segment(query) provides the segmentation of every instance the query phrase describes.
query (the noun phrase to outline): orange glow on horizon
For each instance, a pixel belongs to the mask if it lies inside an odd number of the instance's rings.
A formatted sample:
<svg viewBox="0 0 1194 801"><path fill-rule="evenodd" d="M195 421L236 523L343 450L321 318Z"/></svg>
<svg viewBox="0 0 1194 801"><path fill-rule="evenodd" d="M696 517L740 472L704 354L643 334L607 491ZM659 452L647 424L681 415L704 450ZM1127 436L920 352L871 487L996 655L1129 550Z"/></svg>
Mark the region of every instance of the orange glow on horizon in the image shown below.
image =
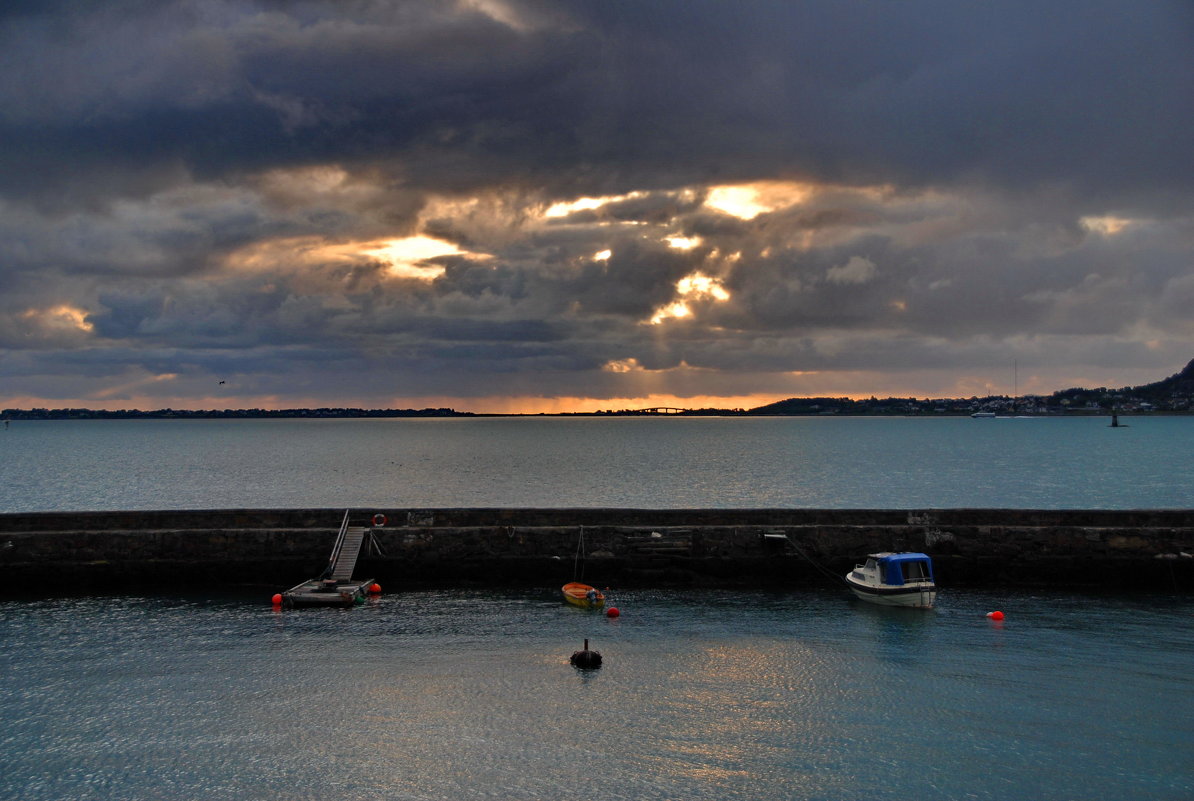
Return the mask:
<svg viewBox="0 0 1194 801"><path fill-rule="evenodd" d="M256 409L269 410L335 408L399 409L449 408L459 412L479 414L521 415L584 413L664 407L691 409L711 408L724 409L749 409L790 398L792 394L768 395L682 397L661 394L630 398L532 397L523 396L470 398L448 397L395 398L386 400L350 399L282 398L277 396L233 397L211 395L202 397L184 398L138 395L121 398L102 397L78 398L47 398L28 396L11 396L0 399L0 408L21 409L85 409L109 411L128 410L153 411L168 409L187 411L214 411Z"/></svg>
<svg viewBox="0 0 1194 801"><path fill-rule="evenodd" d="M932 371L895 375L861 372L790 372L783 376L782 390L731 395L703 395L683 396L656 392L611 398L578 396L495 396L329 397L233 394L233 389L214 387L205 394L184 397L170 393L170 386L179 378L172 374L129 376L119 384L84 397L48 398L27 394L0 396L0 409L73 409L154 411L164 409L194 411L315 409L319 408L406 409L448 408L462 413L506 415L573 414L665 407L688 409L751 409L793 398L847 398L853 400L875 398L958 399L1013 394L1010 376L1005 386L981 374L952 374L944 381ZM1130 376L1082 375L1066 376L1020 375L1019 393L1049 394L1061 386L1120 386ZM606 373L651 373L632 358L608 363ZM777 375L766 382L774 388Z"/></svg>
<svg viewBox="0 0 1194 801"><path fill-rule="evenodd" d="M524 397L475 399L469 411L486 414L557 414L631 410L662 407L692 409L714 408L719 409L749 409L786 399L789 395L715 396L682 397L662 394L654 394L641 397L601 399L574 397L544 398ZM463 411L465 407L456 407Z"/></svg>

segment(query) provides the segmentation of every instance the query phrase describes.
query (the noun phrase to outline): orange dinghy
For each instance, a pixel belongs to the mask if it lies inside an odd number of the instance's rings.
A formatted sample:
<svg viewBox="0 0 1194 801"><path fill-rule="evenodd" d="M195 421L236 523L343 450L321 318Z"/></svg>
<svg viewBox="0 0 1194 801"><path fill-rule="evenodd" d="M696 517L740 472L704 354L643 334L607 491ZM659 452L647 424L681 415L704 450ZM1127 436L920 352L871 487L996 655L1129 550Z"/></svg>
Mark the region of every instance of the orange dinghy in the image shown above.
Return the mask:
<svg viewBox="0 0 1194 801"><path fill-rule="evenodd" d="M588 585L577 582L571 582L562 586L562 593L565 601L579 607L589 609L598 609L603 607L605 603L605 598L602 592Z"/></svg>

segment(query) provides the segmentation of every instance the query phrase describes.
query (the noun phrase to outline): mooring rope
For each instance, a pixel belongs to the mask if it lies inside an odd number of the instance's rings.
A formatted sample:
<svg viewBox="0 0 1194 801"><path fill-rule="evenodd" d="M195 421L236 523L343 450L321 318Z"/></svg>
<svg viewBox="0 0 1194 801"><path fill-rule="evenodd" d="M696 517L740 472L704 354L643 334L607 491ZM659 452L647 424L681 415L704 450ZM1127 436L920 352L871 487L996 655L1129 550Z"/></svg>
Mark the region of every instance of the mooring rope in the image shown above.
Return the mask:
<svg viewBox="0 0 1194 801"><path fill-rule="evenodd" d="M577 551L574 557L574 581L583 578L583 563L581 557L583 552L584 532L583 525L579 527L579 534ZM582 566L578 574L578 564Z"/></svg>
<svg viewBox="0 0 1194 801"><path fill-rule="evenodd" d="M830 578L836 583L847 583L845 577L838 575L809 557L801 548L785 534L785 539L796 553L811 564L815 568Z"/></svg>

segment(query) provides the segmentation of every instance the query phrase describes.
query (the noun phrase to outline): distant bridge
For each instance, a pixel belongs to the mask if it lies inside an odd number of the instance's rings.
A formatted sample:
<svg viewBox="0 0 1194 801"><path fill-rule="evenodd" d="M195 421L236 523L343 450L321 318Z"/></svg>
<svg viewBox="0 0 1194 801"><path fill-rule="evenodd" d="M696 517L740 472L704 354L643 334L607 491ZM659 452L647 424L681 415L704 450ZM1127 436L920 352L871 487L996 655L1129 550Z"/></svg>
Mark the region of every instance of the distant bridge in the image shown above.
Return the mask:
<svg viewBox="0 0 1194 801"><path fill-rule="evenodd" d="M680 414L692 411L691 410L682 408L672 407L653 407L637 410L636 413L647 414L659 414L663 415L672 414Z"/></svg>

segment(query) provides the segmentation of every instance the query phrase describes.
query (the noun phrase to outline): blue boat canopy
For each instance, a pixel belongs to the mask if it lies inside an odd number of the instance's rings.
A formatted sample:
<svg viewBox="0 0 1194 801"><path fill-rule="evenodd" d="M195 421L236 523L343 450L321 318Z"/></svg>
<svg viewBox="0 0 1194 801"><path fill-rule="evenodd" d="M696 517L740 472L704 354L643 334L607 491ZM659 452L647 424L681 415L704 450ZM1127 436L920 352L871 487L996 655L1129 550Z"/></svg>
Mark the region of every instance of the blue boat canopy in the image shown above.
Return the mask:
<svg viewBox="0 0 1194 801"><path fill-rule="evenodd" d="M877 559L883 583L889 585L899 586L904 584L906 580L913 580L926 579L933 581L933 576L931 558L923 553L913 552L887 554Z"/></svg>

